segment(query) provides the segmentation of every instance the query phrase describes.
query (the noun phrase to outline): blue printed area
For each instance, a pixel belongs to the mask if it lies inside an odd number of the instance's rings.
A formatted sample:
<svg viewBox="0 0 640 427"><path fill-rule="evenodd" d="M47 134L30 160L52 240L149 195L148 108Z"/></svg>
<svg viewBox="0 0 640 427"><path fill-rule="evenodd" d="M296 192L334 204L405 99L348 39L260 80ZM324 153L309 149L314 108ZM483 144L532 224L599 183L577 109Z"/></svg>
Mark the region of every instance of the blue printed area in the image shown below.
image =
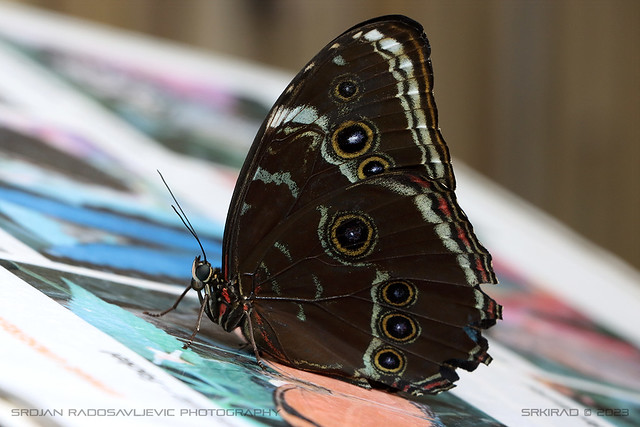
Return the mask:
<svg viewBox="0 0 640 427"><path fill-rule="evenodd" d="M167 250L155 250L147 247L111 245L107 244L83 244L85 245L57 246L48 249L47 253L56 257L69 258L79 262L105 266L111 266L123 270L134 270L150 275L166 275L177 278L191 277L191 266L195 255L199 254L199 250L195 248L188 252L174 252ZM216 245L217 251L213 253L207 249L207 256L215 266L220 264L220 254L219 245Z"/></svg>
<svg viewBox="0 0 640 427"><path fill-rule="evenodd" d="M70 179L47 175L43 169L35 166L10 161L2 163L2 171L5 176L29 177L22 184L20 179L13 184L17 186L24 184L28 194L35 194L40 195L49 200L54 200L64 205L73 206L90 206L96 208L104 208L125 215L140 216L156 222L168 224L175 224L179 223L174 213L169 206L169 196L163 188L162 193L167 203L162 205L161 209L151 209L143 203L135 203L125 197L114 196L104 191L97 191L81 182L70 181ZM215 236L222 236L223 224L214 222L201 218L187 210L191 221L198 224L198 231L204 234L209 234ZM110 164L104 168L114 171L114 166Z"/></svg>
<svg viewBox="0 0 640 427"><path fill-rule="evenodd" d="M134 218L85 206L66 203L13 189L0 187L0 216L9 217L9 224L5 228L30 246L44 254L119 270L134 270L147 274L156 274L182 278L188 274L194 255L201 253L197 243L187 230L157 221L157 213L149 211L154 220L141 217ZM201 236L202 243L212 264L219 265L221 256L221 239ZM197 222L193 224L198 230L215 228L210 225Z"/></svg>
<svg viewBox="0 0 640 427"><path fill-rule="evenodd" d="M62 278L71 293L68 308L74 313L92 325L103 331L143 357L161 366L170 374L187 383L193 388L214 400L216 404L228 408L256 408L275 409L273 398L273 387L269 383L261 368L258 368L250 354L245 367L236 354L228 353L222 347L216 352L204 357L191 350L183 350L181 341L145 320L117 306L106 302L66 278ZM161 358L172 353L179 354L179 358ZM279 416L271 415L271 420L280 421Z"/></svg>

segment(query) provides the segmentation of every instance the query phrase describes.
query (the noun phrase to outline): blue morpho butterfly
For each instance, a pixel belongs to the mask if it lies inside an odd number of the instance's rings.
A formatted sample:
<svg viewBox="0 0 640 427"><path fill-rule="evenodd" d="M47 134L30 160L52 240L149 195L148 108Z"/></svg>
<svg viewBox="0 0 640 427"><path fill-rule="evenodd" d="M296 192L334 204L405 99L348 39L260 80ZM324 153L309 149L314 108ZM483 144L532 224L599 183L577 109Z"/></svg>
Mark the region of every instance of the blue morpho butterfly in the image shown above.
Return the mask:
<svg viewBox="0 0 640 427"><path fill-rule="evenodd" d="M489 364L488 343L480 333L501 318L501 307L478 287L483 283L497 283L489 253L478 241L454 194L455 184L449 152L438 127L429 44L420 24L404 16L385 16L361 23L343 33L321 50L293 80L274 105L258 133L240 173L226 222L222 268L214 268L198 255L193 263L190 288L198 292L202 306L197 331L203 312L229 332L239 327L257 355L293 367L342 379L364 387L384 388L417 395L450 389L458 378L455 368L474 370L480 363ZM186 227L198 238L184 217Z"/></svg>

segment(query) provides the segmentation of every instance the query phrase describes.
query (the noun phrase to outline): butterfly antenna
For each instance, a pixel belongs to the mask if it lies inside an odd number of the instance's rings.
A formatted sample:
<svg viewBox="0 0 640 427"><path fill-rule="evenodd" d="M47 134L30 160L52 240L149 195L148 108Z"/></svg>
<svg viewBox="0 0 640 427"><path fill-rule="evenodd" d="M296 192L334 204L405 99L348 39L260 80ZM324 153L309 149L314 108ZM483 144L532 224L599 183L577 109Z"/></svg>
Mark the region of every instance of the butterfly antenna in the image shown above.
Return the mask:
<svg viewBox="0 0 640 427"><path fill-rule="evenodd" d="M202 244L195 230L176 198L163 176L158 169L157 171L165 186L169 192L176 205L171 205L174 211L181 220L185 227L192 235L196 240L202 252L205 263L207 260L206 254Z"/></svg>

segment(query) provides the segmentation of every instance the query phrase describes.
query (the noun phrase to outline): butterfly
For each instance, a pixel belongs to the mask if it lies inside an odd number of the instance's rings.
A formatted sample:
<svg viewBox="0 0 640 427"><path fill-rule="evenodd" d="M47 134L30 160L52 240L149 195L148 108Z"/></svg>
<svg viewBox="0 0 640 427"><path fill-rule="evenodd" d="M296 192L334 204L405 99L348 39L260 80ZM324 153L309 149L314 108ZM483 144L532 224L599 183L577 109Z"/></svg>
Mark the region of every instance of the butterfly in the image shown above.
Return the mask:
<svg viewBox="0 0 640 427"><path fill-rule="evenodd" d="M482 283L497 283L489 253L479 242L465 213L460 209L454 191L456 185L449 153L438 126L429 43L420 24L406 17L394 15L375 18L350 28L323 48L291 82L263 122L240 172L226 222L221 268L213 268L204 254L193 261L190 288L197 291L202 305L197 330L203 314L229 332L239 327L259 358L270 359L289 366L342 379L361 386L388 389L416 395L437 393L455 386L457 367L473 371L480 363L489 364L488 342L480 333L501 318L501 307L478 287ZM196 239L195 229L183 219Z"/></svg>

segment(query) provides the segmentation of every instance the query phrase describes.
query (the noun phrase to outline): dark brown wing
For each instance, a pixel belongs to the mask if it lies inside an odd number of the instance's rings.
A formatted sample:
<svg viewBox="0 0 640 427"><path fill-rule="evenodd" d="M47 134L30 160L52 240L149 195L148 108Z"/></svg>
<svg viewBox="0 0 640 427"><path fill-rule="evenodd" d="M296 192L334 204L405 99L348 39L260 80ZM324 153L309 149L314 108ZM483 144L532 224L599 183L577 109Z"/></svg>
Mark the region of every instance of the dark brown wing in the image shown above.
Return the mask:
<svg viewBox="0 0 640 427"><path fill-rule="evenodd" d="M225 227L223 271L229 276L240 273L240 264L250 253L255 243L295 212L331 190L357 181L365 174L383 170L418 168L453 190L455 183L448 152L437 125L437 114L432 92L432 70L429 57L430 49L421 25L405 17L391 16L376 19L350 29L330 43L297 75L274 106L258 134L240 174ZM353 124L361 125L360 131L370 131L368 145L363 149L354 151L358 146L341 149L338 141L344 140Z"/></svg>
<svg viewBox="0 0 640 427"><path fill-rule="evenodd" d="M436 392L450 388L457 377L453 369L460 367L471 370L490 359L481 329L491 326L500 315L500 307L479 289L479 283L496 283L489 254L478 242L468 220L454 197L455 182L448 152L437 125L428 42L420 25L405 17L391 16L368 21L347 31L324 48L291 83L264 122L239 177L225 231L223 269L228 280L239 279L241 293L252 298L253 309L250 319L258 349L262 354L296 367L342 377L363 384L381 384L413 393Z"/></svg>
<svg viewBox="0 0 640 427"><path fill-rule="evenodd" d="M264 355L302 369L322 372L356 381L366 379L405 391L419 393L432 393L450 388L457 377L454 371L457 366L472 371L480 363L488 363L487 342L481 335L482 329L492 326L502 313L500 307L478 287L480 283L497 283L492 270L490 255L479 243L466 217L458 205L453 193L437 182L417 173L389 172L359 182L332 192L319 200L317 205L298 211L261 242L254 252L262 254L262 259L249 261L259 266L253 276L255 297L252 316L255 339Z"/></svg>

